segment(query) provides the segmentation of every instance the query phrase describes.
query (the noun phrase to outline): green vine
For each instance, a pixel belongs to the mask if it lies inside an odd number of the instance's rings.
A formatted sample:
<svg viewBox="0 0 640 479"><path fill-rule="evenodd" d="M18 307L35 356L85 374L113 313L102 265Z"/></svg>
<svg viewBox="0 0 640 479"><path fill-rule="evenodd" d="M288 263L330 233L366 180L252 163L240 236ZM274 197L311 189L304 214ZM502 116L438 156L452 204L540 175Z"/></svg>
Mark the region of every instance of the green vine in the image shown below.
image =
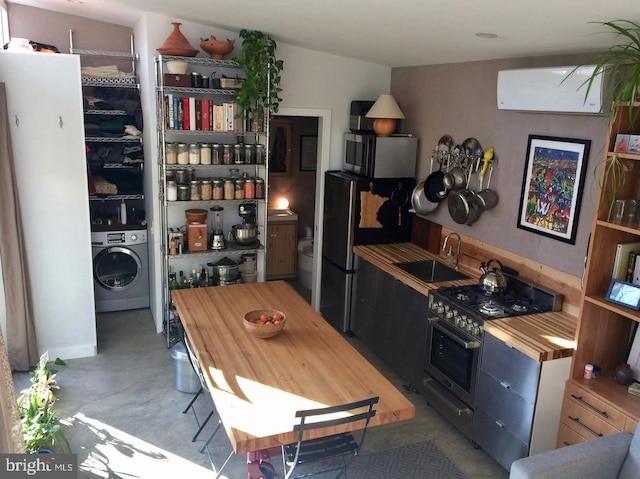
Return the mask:
<svg viewBox="0 0 640 479"><path fill-rule="evenodd" d="M240 107L240 116L245 119L254 111L261 111L268 115L277 112L282 99L280 95L282 91L280 84L284 63L275 56L277 45L273 38L259 31L251 31L244 29L239 34L243 40L241 53L234 59L245 72L246 79L242 84L235 101Z"/></svg>

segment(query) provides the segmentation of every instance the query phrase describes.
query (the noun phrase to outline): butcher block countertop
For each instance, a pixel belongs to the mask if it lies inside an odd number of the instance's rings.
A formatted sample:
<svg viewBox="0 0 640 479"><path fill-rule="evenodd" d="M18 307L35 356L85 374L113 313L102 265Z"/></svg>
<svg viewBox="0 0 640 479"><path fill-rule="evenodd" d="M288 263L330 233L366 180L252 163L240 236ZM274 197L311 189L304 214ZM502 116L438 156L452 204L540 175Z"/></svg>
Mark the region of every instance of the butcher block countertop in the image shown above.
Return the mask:
<svg viewBox="0 0 640 479"><path fill-rule="evenodd" d="M572 356L575 348L575 336L577 324L577 318L565 312L550 312L540 314L498 319L485 322L485 330L489 333L537 361L543 361ZM436 259L442 262L442 258L411 243L358 246L354 247L355 254L421 293L428 295L430 291L442 286L475 284L481 275L480 271L460 265L460 271L473 279L438 283L425 283L396 267L394 263Z"/></svg>
<svg viewBox="0 0 640 479"><path fill-rule="evenodd" d="M369 426L373 426L411 419L415 416L415 406L284 281L271 281L227 286L176 290L171 293L183 325L202 369L205 380L227 434L236 453L249 452L295 442L298 436L292 427L300 421L294 415L299 410L344 404L376 396L380 398ZM258 309L278 309L286 316L285 327L278 336L266 340L249 335L243 324L244 313ZM360 423L317 429L314 437L333 434L358 427Z"/></svg>

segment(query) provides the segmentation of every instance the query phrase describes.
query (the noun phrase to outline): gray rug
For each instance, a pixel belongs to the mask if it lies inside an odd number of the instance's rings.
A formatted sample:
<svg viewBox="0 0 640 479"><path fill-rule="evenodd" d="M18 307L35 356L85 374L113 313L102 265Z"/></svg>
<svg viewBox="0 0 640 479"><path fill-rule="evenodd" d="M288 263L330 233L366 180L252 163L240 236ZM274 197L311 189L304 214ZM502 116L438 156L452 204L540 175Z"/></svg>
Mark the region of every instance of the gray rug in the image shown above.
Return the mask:
<svg viewBox="0 0 640 479"><path fill-rule="evenodd" d="M431 440L369 455L365 454L356 458L348 467L347 473L348 479L467 479L467 477Z"/></svg>

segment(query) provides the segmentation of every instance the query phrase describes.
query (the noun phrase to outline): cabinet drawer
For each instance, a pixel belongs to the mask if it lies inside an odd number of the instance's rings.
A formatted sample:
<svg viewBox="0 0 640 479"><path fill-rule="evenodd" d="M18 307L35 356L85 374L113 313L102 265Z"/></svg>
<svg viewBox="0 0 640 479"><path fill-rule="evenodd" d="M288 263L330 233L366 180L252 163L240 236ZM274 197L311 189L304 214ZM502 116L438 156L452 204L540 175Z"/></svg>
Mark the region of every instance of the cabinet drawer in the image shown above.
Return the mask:
<svg viewBox="0 0 640 479"><path fill-rule="evenodd" d="M485 334L484 337L482 359L481 367L527 399L534 402L537 394L540 365L538 361L533 360L517 350L508 346L502 341L489 334Z"/></svg>
<svg viewBox="0 0 640 479"><path fill-rule="evenodd" d="M623 429L626 432L630 432L628 433L634 434L638 425L638 421L634 421L636 420L627 417L625 421L625 425Z"/></svg>
<svg viewBox="0 0 640 479"><path fill-rule="evenodd" d="M528 445L519 440L518 438L500 425L480 408L475 410L474 419L474 430L480 431L480 434L473 440L508 471L510 469L512 462L520 458L528 456Z"/></svg>
<svg viewBox="0 0 640 479"><path fill-rule="evenodd" d="M482 408L487 414L497 421L524 443L529 445L534 408L534 403L521 396L513 390L506 386L497 379L485 371L481 369L479 377L477 393L477 404L478 408Z"/></svg>
<svg viewBox="0 0 640 479"><path fill-rule="evenodd" d="M574 400L565 398L561 416L561 421L573 430L588 439L591 439L620 432L621 431L604 420L597 416L589 409L580 404Z"/></svg>
<svg viewBox="0 0 640 479"><path fill-rule="evenodd" d="M569 399L592 413L595 417L599 418L612 426L619 431L625 428L626 415L610 406L593 394L581 388L572 381L568 381L565 388L565 398Z"/></svg>
<svg viewBox="0 0 640 479"><path fill-rule="evenodd" d="M587 441L588 439L576 432L572 429L565 423L561 422L560 424L556 446L556 448L559 448Z"/></svg>

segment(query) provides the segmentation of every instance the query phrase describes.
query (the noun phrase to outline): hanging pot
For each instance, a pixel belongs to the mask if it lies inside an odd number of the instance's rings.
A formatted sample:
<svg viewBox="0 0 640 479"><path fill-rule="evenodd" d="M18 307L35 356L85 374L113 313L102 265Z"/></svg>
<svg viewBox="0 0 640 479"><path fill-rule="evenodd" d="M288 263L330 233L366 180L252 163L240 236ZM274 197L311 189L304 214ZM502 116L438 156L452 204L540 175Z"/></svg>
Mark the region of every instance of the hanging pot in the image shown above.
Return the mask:
<svg viewBox="0 0 640 479"><path fill-rule="evenodd" d="M471 175L471 168L470 166L467 181L466 188L459 191L450 192L448 199L448 208L451 218L458 224L466 224L471 225L477 220L482 212L482 208L475 192L469 189L469 183Z"/></svg>
<svg viewBox="0 0 640 479"><path fill-rule="evenodd" d="M435 211L439 203L429 201L426 196L424 192L424 182L420 182L414 189L411 197L411 201L412 207L415 213L419 215L427 215Z"/></svg>
<svg viewBox="0 0 640 479"><path fill-rule="evenodd" d="M506 289L507 281L502 271L503 264L498 259L491 259L486 263L482 262L479 270L483 273L479 281L480 288L489 293L501 293ZM488 268L492 263L496 263L499 267Z"/></svg>

